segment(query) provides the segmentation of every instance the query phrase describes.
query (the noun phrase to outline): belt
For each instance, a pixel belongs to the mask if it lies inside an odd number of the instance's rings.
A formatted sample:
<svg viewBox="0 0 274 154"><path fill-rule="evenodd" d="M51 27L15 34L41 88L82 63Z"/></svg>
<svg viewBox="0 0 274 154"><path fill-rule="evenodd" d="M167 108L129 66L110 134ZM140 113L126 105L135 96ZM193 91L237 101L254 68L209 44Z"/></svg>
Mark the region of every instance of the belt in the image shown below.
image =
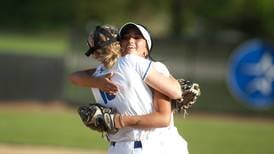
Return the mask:
<svg viewBox="0 0 274 154"><path fill-rule="evenodd" d="M134 149L141 148L142 148L142 142L140 141L134 141ZM111 142L110 144L113 146L117 145L116 144L116 142Z"/></svg>

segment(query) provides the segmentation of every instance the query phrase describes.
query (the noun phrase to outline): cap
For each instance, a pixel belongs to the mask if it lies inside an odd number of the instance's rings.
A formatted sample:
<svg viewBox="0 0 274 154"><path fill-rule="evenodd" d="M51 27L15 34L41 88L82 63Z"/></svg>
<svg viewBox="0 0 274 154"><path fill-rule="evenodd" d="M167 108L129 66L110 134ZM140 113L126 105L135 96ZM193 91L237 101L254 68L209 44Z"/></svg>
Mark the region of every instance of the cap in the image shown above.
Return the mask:
<svg viewBox="0 0 274 154"><path fill-rule="evenodd" d="M151 51L152 47L152 39L150 33L148 31L143 25L134 23L133 22L129 22L125 24L120 28L119 32L119 36L120 38L126 33L128 29L132 28L136 28L137 30L141 32L142 35L146 41L148 46L149 51Z"/></svg>
<svg viewBox="0 0 274 154"><path fill-rule="evenodd" d="M94 53L95 50L104 48L105 46L109 45L114 42L117 42L117 33L116 29L110 26L96 26L96 28L94 32L90 33L87 42L87 44L89 48L85 53L86 56L89 56ZM105 39L106 40L104 40L99 36L103 35Z"/></svg>

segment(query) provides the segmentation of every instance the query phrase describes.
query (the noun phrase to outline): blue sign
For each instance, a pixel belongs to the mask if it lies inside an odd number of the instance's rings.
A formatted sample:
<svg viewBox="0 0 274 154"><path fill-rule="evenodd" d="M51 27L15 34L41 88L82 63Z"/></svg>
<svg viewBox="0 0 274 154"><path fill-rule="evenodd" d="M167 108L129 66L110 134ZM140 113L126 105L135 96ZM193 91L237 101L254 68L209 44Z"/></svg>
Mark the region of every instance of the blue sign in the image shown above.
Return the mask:
<svg viewBox="0 0 274 154"><path fill-rule="evenodd" d="M260 40L256 39L257 40L252 40L245 43L240 46L234 53L231 57L229 62L228 83L229 87L234 96L251 106L257 108L266 108L271 106L274 102L274 48L268 44Z"/></svg>

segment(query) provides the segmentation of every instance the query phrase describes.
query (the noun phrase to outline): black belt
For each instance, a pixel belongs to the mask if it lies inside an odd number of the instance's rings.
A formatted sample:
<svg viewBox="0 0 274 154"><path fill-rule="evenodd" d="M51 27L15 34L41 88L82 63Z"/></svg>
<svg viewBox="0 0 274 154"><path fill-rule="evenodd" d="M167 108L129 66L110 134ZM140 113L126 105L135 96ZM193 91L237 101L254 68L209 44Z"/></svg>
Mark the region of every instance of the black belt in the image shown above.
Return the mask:
<svg viewBox="0 0 274 154"><path fill-rule="evenodd" d="M142 142L140 141L134 141L134 149L138 148L142 148ZM116 142L111 142L110 144L113 146L115 146Z"/></svg>

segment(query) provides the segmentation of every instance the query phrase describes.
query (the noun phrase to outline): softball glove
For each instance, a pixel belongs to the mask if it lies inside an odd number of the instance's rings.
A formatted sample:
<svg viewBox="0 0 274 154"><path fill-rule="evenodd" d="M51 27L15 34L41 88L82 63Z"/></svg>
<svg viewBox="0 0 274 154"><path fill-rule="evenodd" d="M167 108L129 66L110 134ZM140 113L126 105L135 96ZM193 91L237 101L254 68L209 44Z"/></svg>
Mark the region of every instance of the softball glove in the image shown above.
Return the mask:
<svg viewBox="0 0 274 154"><path fill-rule="evenodd" d="M195 83L193 83L190 81L182 79L178 79L178 81L180 84L182 91L182 97L181 99L173 100L171 101L172 105L172 109L179 112L183 109L185 111L190 108L193 104L197 102L197 100L201 93L200 89L199 84Z"/></svg>
<svg viewBox="0 0 274 154"><path fill-rule="evenodd" d="M114 122L116 114L115 114L111 108L109 108L105 107L100 104L96 103L92 104L90 104L86 106L80 106L78 109L78 114L80 115L81 119L85 125L86 126L91 129L102 133L113 134L117 133L118 131L118 130L115 126L115 122Z"/></svg>

